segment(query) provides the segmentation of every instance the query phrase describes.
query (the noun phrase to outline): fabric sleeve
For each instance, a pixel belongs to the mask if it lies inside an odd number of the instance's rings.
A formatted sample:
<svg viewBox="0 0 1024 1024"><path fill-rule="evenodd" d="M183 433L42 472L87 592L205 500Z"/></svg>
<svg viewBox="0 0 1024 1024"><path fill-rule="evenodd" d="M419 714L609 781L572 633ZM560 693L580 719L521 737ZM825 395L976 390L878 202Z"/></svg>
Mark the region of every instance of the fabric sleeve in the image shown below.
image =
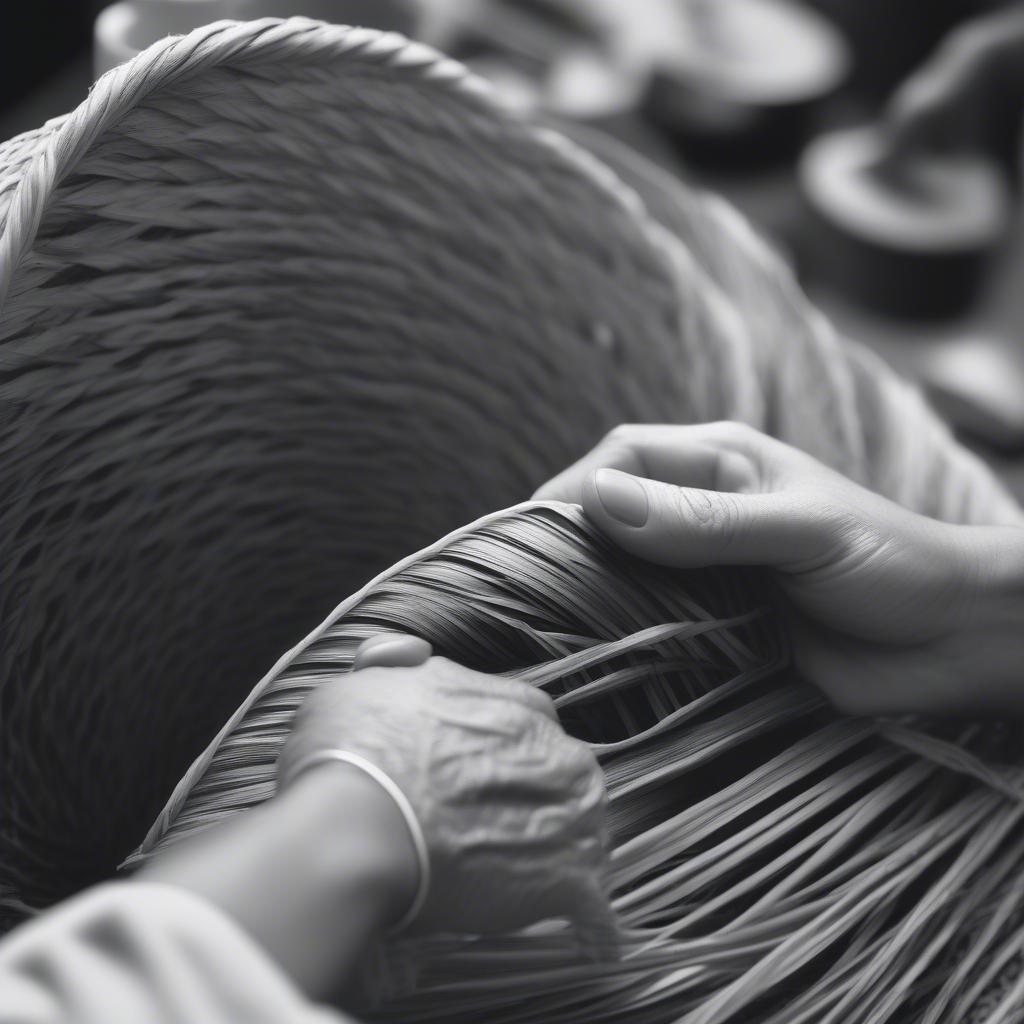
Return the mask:
<svg viewBox="0 0 1024 1024"><path fill-rule="evenodd" d="M95 887L16 929L0 943L0 1019L6 1024L156 1024L354 1024L351 1019L329 1008L311 1004L249 936L211 904L182 889L153 883L115 882Z"/></svg>

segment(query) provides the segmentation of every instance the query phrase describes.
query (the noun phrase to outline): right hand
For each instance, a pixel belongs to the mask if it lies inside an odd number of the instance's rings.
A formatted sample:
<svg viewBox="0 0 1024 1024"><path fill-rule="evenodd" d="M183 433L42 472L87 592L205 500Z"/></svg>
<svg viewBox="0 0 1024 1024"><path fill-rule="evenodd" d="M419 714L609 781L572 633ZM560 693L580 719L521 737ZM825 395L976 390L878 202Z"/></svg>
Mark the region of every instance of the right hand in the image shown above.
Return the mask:
<svg viewBox="0 0 1024 1024"><path fill-rule="evenodd" d="M1020 711L1024 703L1024 529L955 526L918 515L860 486L798 450L740 423L714 423L691 426L623 426L612 432L591 453L540 489L535 498L579 503L602 532L628 552L659 565L682 567L738 564L770 566L789 605L797 667L841 709L854 714L935 713L987 708Z"/></svg>
<svg viewBox="0 0 1024 1024"><path fill-rule="evenodd" d="M558 722L553 703L545 693L521 681L478 673L431 654L429 644L409 636L380 636L362 645L352 672L319 685L301 707L278 765L279 778L288 779L294 767L322 750L342 750L359 755L387 774L408 800L423 831L430 859L430 894L411 927L414 932L459 932L480 934L512 930L545 918L569 918L589 954L614 950L616 931L606 889L606 798L603 774L587 745L568 736Z"/></svg>

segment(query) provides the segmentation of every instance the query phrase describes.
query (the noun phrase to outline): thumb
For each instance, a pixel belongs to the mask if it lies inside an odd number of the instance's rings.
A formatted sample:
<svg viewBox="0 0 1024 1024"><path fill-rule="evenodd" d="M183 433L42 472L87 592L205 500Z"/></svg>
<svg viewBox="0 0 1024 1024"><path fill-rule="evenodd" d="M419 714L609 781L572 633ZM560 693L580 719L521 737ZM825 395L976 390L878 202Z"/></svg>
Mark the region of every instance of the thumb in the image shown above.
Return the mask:
<svg viewBox="0 0 1024 1024"><path fill-rule="evenodd" d="M421 666L429 660L433 653L431 645L426 641L420 638L403 634L382 633L365 640L357 649L351 669L353 672L370 667L387 667L392 668Z"/></svg>
<svg viewBox="0 0 1024 1024"><path fill-rule="evenodd" d="M698 567L727 564L747 564L779 567L813 558L820 552L819 534L808 512L781 494L753 494L715 491L676 486L609 469L599 469L585 481L581 502L589 518L613 541L628 552L653 563L670 567Z"/></svg>

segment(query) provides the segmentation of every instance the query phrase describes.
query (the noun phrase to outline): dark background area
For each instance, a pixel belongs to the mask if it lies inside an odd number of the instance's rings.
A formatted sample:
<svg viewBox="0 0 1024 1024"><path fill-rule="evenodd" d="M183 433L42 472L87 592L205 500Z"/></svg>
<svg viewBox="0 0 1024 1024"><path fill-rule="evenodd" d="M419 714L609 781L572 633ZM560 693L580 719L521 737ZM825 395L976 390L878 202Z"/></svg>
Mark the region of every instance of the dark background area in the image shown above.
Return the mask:
<svg viewBox="0 0 1024 1024"><path fill-rule="evenodd" d="M922 58L950 26L974 14L999 5L991 0L813 0L813 5L829 15L842 28L857 53L870 55L870 59L861 61L851 86L859 91L878 94L885 91ZM21 99L77 57L87 57L91 42L92 23L97 13L107 4L101 0L3 0L0 34L0 110Z"/></svg>
<svg viewBox="0 0 1024 1024"><path fill-rule="evenodd" d="M92 25L96 15L106 4L99 0L2 0L0 24L0 110L20 100L77 57L87 56L91 45Z"/></svg>
<svg viewBox="0 0 1024 1024"><path fill-rule="evenodd" d="M0 0L0 141L38 127L51 118L72 110L83 100L92 81L92 22L110 0ZM991 283L975 307L956 320L935 324L893 319L856 303L843 293L803 280L812 299L843 333L864 342L909 379L923 385L934 402L939 402L929 384L935 365L954 347L972 346L975 338L993 338L1017 365L1003 378L1024 393L1024 222L991 276ZM800 0L824 13L841 31L854 55L853 72L837 95L821 128L873 118L893 88L928 56L952 27L995 8L1016 5L1024 0ZM787 243L803 229L803 214L792 159L766 168L741 167L739 174L723 169L696 169L685 146L672 154L669 139L655 131L639 110L607 130L667 165L670 170L725 196L793 258L800 270L799 254ZM979 438L980 450L1020 499L1024 499L1024 409L1016 408L1017 426L1011 447L993 446L991 437ZM302 0L280 0L283 14L302 9ZM339 22L345 22L346 0L337 0ZM957 427L959 413L938 405ZM495 3L539 3L543 0L491 0ZM622 0L624 10L629 10L636 0ZM966 433L963 439L973 444L978 438ZM245 0L234 0L242 10Z"/></svg>

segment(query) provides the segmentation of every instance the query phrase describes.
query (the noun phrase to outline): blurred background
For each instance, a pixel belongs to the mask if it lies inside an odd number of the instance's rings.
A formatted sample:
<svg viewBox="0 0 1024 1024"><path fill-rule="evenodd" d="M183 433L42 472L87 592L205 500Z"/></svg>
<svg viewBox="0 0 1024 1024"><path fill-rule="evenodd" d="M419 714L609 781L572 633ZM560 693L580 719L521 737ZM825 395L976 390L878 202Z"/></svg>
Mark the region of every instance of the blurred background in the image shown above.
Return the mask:
<svg viewBox="0 0 1024 1024"><path fill-rule="evenodd" d="M0 22L0 140L33 128L79 104L96 76L156 40L222 18L304 15L325 20L398 30L464 60L493 82L510 104L580 133L597 132L645 155L668 173L722 194L751 218L791 262L810 296L842 332L862 342L921 385L963 438L990 461L1017 494L1024 499L1024 226L1020 225L1021 100L1024 95L1024 5L1016 0L508 0L126 0L110 5L98 0L6 0ZM996 69L1010 84L1001 92L990 87L985 59L975 100L985 117L967 115L941 142L889 143L894 113L928 90L905 85L942 61L966 76L962 44L980 37L969 25L1015 13L1022 26L1016 68Z"/></svg>

